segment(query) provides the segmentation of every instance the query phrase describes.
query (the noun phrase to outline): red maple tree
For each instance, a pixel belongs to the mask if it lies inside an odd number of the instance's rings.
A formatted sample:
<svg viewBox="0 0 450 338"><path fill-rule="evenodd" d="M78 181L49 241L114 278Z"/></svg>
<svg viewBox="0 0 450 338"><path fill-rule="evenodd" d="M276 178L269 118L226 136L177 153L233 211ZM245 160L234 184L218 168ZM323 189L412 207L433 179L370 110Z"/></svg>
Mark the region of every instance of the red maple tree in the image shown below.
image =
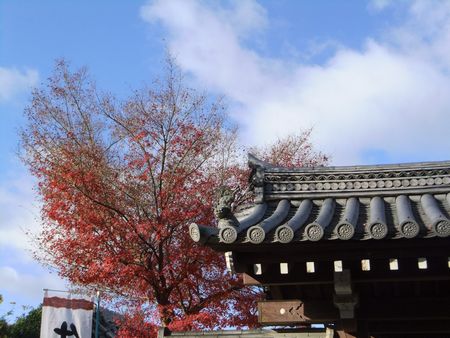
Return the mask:
<svg viewBox="0 0 450 338"><path fill-rule="evenodd" d="M256 157L268 163L278 166L289 168L320 166L327 164L329 160L329 156L315 149L311 141L312 128L308 129L302 130L295 134L291 134L277 140L272 144L262 147L253 147L250 150Z"/></svg>
<svg viewBox="0 0 450 338"><path fill-rule="evenodd" d="M71 73L65 61L59 61L53 75L43 87L35 90L26 113L28 123L21 136L24 161L38 180L38 191L42 199L43 230L39 238L40 251L47 254L42 259L57 269L60 275L73 283L99 289L123 300L127 307L127 314L121 328L121 337L154 337L156 327L162 325L174 330L208 329L227 326L254 326L256 322L254 303L260 293L259 289L243 287L239 277L226 272L224 257L205 247L194 244L188 234L189 223L214 224L213 207L217 188L225 184L243 192L247 171L238 163L235 131L227 127L221 103L186 87L174 62L169 58L164 78L154 83L152 87L137 91L127 100L120 102L111 95L99 92L90 80L85 69ZM314 158L309 155L313 164L323 163L324 157Z"/></svg>

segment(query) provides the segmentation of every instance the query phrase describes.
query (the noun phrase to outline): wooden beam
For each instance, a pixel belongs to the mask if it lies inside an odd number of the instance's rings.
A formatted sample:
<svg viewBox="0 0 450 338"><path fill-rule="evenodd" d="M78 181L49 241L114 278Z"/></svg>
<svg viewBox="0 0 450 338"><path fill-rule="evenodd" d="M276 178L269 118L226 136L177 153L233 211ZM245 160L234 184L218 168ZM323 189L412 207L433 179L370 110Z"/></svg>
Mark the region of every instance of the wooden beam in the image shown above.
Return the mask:
<svg viewBox="0 0 450 338"><path fill-rule="evenodd" d="M360 323L353 319L347 319L343 320L338 320L335 325L335 329L336 331L337 337L342 338L366 338L368 337L366 332L361 332L361 323Z"/></svg>
<svg viewBox="0 0 450 338"><path fill-rule="evenodd" d="M279 271L279 264L262 264L263 268L263 273L260 275L255 275L250 267L247 269L247 273L250 277L244 278L244 284L247 280L250 285L270 285L295 285L322 284L332 284L334 279L334 273L333 262L314 262L314 272L308 272L306 262L289 266L289 274L281 274Z"/></svg>
<svg viewBox="0 0 450 338"><path fill-rule="evenodd" d="M253 260L249 263L280 262L288 262L305 260L342 259L359 257L380 258L389 258L393 253L398 257L411 257L417 255L440 256L449 254L449 238L439 238L425 238L386 240L369 240L365 241L357 240L346 241L338 240L327 240L316 242L307 241L297 242L294 241L288 244L276 243L259 244L257 245L247 243L221 244L210 246L217 251L233 251L234 258L239 261L241 256L254 256L257 260ZM258 261L259 257L263 259Z"/></svg>
<svg viewBox="0 0 450 338"><path fill-rule="evenodd" d="M254 286L261 285L261 282L255 278L257 276L251 276L250 274L244 273L242 274L243 280L243 284L245 285ZM258 277L260 277L259 275Z"/></svg>
<svg viewBox="0 0 450 338"><path fill-rule="evenodd" d="M299 300L292 300L288 301L266 301L258 302L258 311L259 315L258 319L259 323L266 325L280 325L304 323L317 323L332 322L338 319L339 316L338 311L331 302L303 302Z"/></svg>
<svg viewBox="0 0 450 338"><path fill-rule="evenodd" d="M257 276L249 274L243 274L244 278L244 285L263 286L301 285L326 284L333 284L333 279L322 276L309 276L305 278L286 277L270 276ZM412 275L386 274L376 276L372 275L362 276L357 276L353 279L353 283L358 284L358 283L399 282L409 282L432 281L450 281L450 276L444 275L429 275L421 274L423 275L416 274Z"/></svg>
<svg viewBox="0 0 450 338"><path fill-rule="evenodd" d="M334 273L334 293L333 302L335 306L339 309L340 317L342 319L355 319L355 307L358 302L358 296L353 291L351 279L351 274L349 270L345 269L342 271Z"/></svg>
<svg viewBox="0 0 450 338"><path fill-rule="evenodd" d="M336 334L338 338L363 338L360 336L356 336L356 334L350 333L346 331L342 330L336 330Z"/></svg>
<svg viewBox="0 0 450 338"><path fill-rule="evenodd" d="M441 338L443 336L447 337L450 336L450 321L444 320L413 320L415 321L407 320L402 321L396 320L394 321L370 322L368 324L368 331L372 334L378 335L381 334L398 334L404 336L411 334L420 334L424 337L429 337L433 334L439 334Z"/></svg>
<svg viewBox="0 0 450 338"><path fill-rule="evenodd" d="M402 321L424 321L450 321L450 298L441 297L435 298L410 298L366 300L361 299L359 305L355 311L355 319L369 322ZM332 300L326 301L315 301L286 300L282 301L263 301L258 303L259 323L266 325L280 325L310 323L332 323L339 319L339 312L332 302Z"/></svg>
<svg viewBox="0 0 450 338"><path fill-rule="evenodd" d="M275 300L282 300L284 299L282 289L280 286L273 286L269 288L269 292L272 298L270 299Z"/></svg>
<svg viewBox="0 0 450 338"><path fill-rule="evenodd" d="M447 257L439 257L427 258L427 269L420 269L418 265L418 257L414 258L402 258L398 259L398 270L390 270L389 259L370 259L370 271L363 271L361 260L342 260L343 268L351 271L353 283L392 282L417 281L440 281L450 280L450 271ZM298 285L321 284L329 284L333 283L333 276L334 270L333 261L319 261L315 263L315 271L309 274L306 268L306 262L298 263L291 263L288 274L281 274L277 269L279 264L260 264L264 267L261 275L255 275L249 267L246 272L249 276L244 279L244 283L248 283L248 285L261 285L265 286L276 285Z"/></svg>
<svg viewBox="0 0 450 338"><path fill-rule="evenodd" d="M446 297L415 297L411 298L383 299L370 300L360 298L360 303L356 311L357 318L362 320L373 321L385 320L389 321L404 320L445 320L450 321L450 298Z"/></svg>

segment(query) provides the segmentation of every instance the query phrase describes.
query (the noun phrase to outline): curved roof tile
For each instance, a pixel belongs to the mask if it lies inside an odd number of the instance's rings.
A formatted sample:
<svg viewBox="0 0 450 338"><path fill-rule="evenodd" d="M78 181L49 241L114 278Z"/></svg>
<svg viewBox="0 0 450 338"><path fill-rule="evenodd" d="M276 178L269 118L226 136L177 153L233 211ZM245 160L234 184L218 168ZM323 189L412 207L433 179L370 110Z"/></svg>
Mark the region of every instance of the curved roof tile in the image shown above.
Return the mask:
<svg viewBox="0 0 450 338"><path fill-rule="evenodd" d="M275 167L250 156L249 163L253 170L251 179L254 183L256 196L253 211L241 220L237 226L219 230L209 227L191 226L190 233L194 240L203 243L219 243L238 245L253 245L275 243L292 243L305 241L334 240L380 240L421 238L450 236L450 162L430 162L389 165L339 167L323 167L290 169Z"/></svg>

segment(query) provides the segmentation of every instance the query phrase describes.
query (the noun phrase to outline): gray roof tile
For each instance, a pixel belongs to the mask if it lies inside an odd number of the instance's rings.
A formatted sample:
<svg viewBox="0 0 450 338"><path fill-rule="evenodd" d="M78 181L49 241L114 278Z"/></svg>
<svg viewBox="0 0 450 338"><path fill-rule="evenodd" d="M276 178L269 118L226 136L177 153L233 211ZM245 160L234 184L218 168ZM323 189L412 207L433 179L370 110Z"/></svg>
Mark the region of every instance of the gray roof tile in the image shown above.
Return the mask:
<svg viewBox="0 0 450 338"><path fill-rule="evenodd" d="M256 202L251 208L235 215L239 223L219 229L192 224L190 229L192 238L203 243L215 243L255 245L263 243L284 243L308 241L337 240L380 240L443 237L450 237L450 162L429 162L405 164L366 166L302 168L294 169L278 168L250 157L250 165L253 170L251 180L255 186Z"/></svg>

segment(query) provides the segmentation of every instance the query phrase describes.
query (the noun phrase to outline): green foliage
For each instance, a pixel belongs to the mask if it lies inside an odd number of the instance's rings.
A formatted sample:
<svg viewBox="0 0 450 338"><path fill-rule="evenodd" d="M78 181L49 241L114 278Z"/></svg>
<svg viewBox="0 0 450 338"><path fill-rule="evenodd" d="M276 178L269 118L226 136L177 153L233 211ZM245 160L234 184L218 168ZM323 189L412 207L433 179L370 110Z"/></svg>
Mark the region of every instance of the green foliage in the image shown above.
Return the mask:
<svg viewBox="0 0 450 338"><path fill-rule="evenodd" d="M7 338L7 337L9 326L5 318L5 315L0 317L0 338ZM3 302L3 297L0 293L0 304L4 303Z"/></svg>
<svg viewBox="0 0 450 338"><path fill-rule="evenodd" d="M42 309L42 305L37 308L33 309L26 314L19 317L14 324L9 325L4 319L0 320L0 338L39 338L40 334L41 319ZM1 325L4 324L4 326Z"/></svg>
<svg viewBox="0 0 450 338"><path fill-rule="evenodd" d="M8 336L9 326L7 322L4 318L0 318L0 338L8 338Z"/></svg>

